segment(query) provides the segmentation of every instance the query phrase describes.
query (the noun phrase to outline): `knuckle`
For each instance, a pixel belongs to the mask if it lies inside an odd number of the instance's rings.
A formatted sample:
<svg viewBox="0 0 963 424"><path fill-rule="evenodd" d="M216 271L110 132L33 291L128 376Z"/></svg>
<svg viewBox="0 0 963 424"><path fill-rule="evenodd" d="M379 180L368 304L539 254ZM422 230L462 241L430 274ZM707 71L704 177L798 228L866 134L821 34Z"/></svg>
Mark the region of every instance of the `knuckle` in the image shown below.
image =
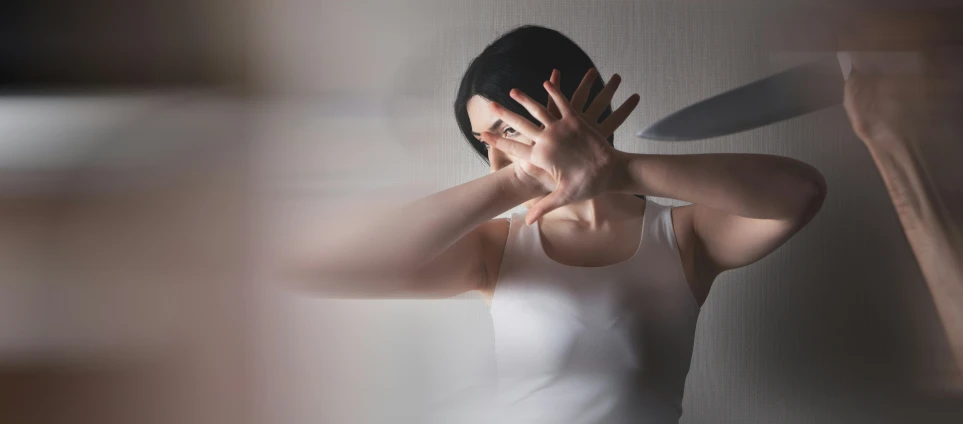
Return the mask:
<svg viewBox="0 0 963 424"><path fill-rule="evenodd" d="M563 121L564 127L567 130L572 131L576 131L581 127L582 123L578 117L574 116L570 116Z"/></svg>

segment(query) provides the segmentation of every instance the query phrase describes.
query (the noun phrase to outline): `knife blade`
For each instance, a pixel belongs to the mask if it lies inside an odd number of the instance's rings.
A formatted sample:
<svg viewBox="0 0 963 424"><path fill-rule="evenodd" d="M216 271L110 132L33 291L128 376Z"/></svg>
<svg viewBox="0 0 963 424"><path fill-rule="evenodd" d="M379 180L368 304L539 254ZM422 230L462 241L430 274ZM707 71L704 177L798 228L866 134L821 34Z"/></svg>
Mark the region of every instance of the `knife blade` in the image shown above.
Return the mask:
<svg viewBox="0 0 963 424"><path fill-rule="evenodd" d="M685 141L716 137L745 131L806 114L842 103L846 69L846 64L834 57L797 66L776 74L688 106L664 118L636 135L641 138L662 141ZM839 71L843 64L843 72Z"/></svg>

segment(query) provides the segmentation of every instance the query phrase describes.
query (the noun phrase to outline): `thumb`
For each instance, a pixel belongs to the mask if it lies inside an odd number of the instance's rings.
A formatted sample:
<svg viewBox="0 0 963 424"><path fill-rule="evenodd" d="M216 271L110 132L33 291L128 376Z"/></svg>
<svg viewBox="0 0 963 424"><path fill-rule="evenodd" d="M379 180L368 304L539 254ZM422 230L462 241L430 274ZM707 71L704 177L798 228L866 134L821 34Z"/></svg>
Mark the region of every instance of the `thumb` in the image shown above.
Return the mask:
<svg viewBox="0 0 963 424"><path fill-rule="evenodd" d="M562 194L565 189L561 186L560 186L540 200L529 210L526 216L526 224L530 225L539 219L544 215L553 210L565 205L566 203Z"/></svg>

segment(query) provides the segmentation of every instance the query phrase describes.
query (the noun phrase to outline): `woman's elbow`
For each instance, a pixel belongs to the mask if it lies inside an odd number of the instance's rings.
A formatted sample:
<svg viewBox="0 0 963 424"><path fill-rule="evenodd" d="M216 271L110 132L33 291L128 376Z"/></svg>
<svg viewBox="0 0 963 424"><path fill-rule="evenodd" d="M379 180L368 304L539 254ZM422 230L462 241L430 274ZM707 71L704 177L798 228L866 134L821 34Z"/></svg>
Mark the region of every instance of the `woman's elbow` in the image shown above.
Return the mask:
<svg viewBox="0 0 963 424"><path fill-rule="evenodd" d="M808 178L804 188L801 192L800 208L798 212L803 224L807 223L820 211L828 192L828 186L822 174L813 167L810 178Z"/></svg>

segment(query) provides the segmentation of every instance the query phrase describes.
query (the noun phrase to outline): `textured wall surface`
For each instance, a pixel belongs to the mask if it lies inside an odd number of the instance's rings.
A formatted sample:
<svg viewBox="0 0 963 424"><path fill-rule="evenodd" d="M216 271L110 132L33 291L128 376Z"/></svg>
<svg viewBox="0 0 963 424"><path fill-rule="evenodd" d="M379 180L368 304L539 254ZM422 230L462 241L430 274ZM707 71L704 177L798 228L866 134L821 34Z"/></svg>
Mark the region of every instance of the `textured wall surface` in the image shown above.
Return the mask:
<svg viewBox="0 0 963 424"><path fill-rule="evenodd" d="M814 165L825 175L830 191L822 210L810 225L772 255L748 267L720 276L701 313L684 403L683 423L788 423L940 421L961 409L913 388L919 378L933 372L947 354L934 327L938 320L881 180L866 151L849 128L843 108L835 107L757 130L711 140L669 144L633 139L633 133L687 104L778 71L812 55L775 51L766 43L773 27L767 18L790 9L717 2L454 1L386 2L298 2L286 0L264 7L262 37L257 41L263 65L258 74L266 90L286 95L303 116L300 122L272 125L286 136L299 127L299 143L272 137L272 143L288 143L301 168L289 166L277 175L301 185L315 199L336 194L329 184L309 179L344 176L308 172L318 167L336 151L338 164L351 163L352 152L370 152L432 189L447 188L484 175L488 169L460 137L450 108L458 82L469 60L500 34L522 24L539 24L563 31L588 52L605 78L617 71L624 78L616 102L637 91L642 104L616 135L616 146L625 151L668 154L747 152L789 156ZM491 368L491 328L485 305L468 294L458 299L423 301L337 301L278 299L268 325L274 346L269 356L288 368L273 374L274 404L273 414L290 422L347 421L380 422L419 421L423 409L446 409L484 385ZM385 173L365 176L374 184L390 177ZM294 202L286 203L285 216L294 216Z"/></svg>

